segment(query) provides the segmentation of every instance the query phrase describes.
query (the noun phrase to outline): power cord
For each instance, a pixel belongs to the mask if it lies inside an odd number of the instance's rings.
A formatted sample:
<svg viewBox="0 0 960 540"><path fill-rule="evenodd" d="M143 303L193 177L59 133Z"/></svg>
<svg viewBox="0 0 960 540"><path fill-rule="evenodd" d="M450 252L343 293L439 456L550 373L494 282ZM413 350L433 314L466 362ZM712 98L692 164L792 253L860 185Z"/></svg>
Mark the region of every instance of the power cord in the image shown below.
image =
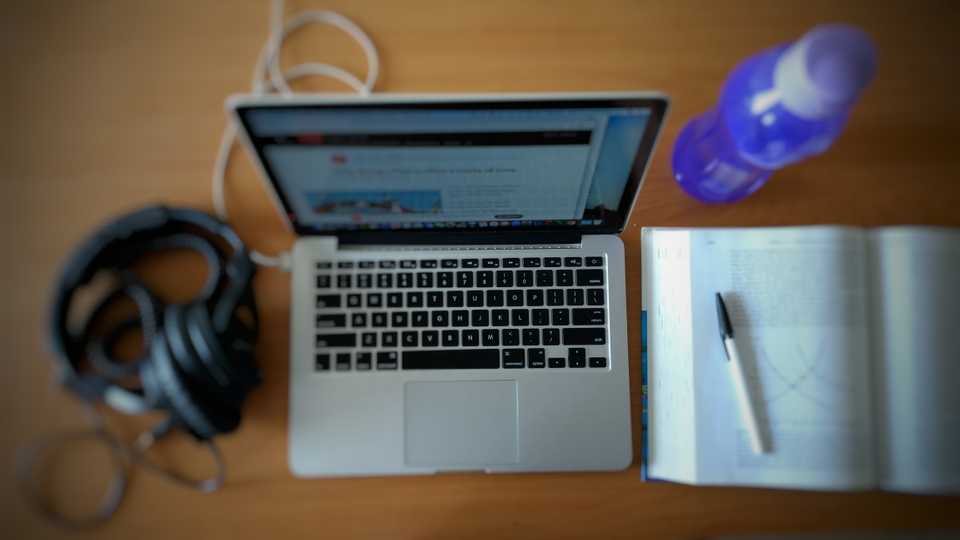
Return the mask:
<svg viewBox="0 0 960 540"><path fill-rule="evenodd" d="M379 58L376 48L368 35L351 20L333 11L315 10L301 12L284 24L284 0L273 0L271 12L271 32L258 57L254 69L251 86L255 95L278 94L289 96L294 93L288 84L297 79L310 76L320 76L334 79L348 86L360 95L368 95L372 92L379 74ZM358 43L365 53L367 65L367 75L363 81L350 72L331 64L313 62L299 64L285 71L280 68L279 53L286 39L296 31L310 24L326 24L340 29ZM229 119L222 135L214 164L212 179L212 192L214 208L218 216L225 222L228 218L225 191L225 174L236 138L237 126ZM262 266L279 268L286 271L290 270L290 253L285 252L272 256L251 249L251 260Z"/></svg>

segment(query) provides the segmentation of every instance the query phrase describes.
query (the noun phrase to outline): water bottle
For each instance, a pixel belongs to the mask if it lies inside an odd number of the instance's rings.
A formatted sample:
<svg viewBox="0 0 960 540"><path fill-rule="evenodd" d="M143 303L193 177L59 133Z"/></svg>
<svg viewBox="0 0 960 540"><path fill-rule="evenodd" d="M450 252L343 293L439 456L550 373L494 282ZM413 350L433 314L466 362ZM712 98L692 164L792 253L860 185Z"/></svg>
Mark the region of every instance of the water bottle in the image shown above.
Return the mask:
<svg viewBox="0 0 960 540"><path fill-rule="evenodd" d="M865 33L854 27L837 24L817 26L794 43L773 47L747 59L735 68L724 85L718 106L691 120L682 130L675 145L672 163L675 179L688 194L706 203L725 203L740 200L760 188L775 170L826 150L842 130L853 104L874 73L876 61L875 49Z"/></svg>

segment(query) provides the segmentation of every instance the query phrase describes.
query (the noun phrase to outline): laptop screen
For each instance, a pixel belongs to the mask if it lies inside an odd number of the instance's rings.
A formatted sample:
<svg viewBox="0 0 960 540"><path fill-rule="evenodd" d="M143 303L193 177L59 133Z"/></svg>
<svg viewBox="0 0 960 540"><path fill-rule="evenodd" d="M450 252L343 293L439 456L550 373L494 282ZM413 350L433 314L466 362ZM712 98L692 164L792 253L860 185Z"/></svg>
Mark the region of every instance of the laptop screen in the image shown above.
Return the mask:
<svg viewBox="0 0 960 540"><path fill-rule="evenodd" d="M238 113L249 138L297 231L304 234L373 230L583 229L587 232L621 230L644 171L663 112L662 102L640 99L605 102L594 100L433 103L414 102L331 105L258 105L238 107Z"/></svg>

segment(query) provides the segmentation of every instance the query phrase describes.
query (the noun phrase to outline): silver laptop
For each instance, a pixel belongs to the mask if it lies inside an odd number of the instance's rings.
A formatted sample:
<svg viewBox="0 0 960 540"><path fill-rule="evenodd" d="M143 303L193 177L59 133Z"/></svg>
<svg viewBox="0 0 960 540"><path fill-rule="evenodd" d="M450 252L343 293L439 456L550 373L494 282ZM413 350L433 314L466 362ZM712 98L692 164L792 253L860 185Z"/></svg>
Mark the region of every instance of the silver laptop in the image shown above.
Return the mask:
<svg viewBox="0 0 960 540"><path fill-rule="evenodd" d="M667 109L664 96L632 93L576 94L233 98L228 103L285 219L298 236L293 252L291 324L289 468L298 476L420 474L447 471L519 472L623 469L632 461L629 381L628 332L640 329L628 324L621 233L636 198Z"/></svg>

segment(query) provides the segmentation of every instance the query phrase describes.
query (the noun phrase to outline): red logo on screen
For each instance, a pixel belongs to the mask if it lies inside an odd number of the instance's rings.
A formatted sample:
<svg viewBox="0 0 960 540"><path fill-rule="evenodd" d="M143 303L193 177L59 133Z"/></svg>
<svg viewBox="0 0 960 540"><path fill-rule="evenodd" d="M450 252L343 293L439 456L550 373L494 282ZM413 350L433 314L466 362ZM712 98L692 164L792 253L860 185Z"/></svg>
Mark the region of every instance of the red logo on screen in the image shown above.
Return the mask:
<svg viewBox="0 0 960 540"><path fill-rule="evenodd" d="M346 164L348 160L346 155L340 153L331 155L331 161L333 164L340 165Z"/></svg>

